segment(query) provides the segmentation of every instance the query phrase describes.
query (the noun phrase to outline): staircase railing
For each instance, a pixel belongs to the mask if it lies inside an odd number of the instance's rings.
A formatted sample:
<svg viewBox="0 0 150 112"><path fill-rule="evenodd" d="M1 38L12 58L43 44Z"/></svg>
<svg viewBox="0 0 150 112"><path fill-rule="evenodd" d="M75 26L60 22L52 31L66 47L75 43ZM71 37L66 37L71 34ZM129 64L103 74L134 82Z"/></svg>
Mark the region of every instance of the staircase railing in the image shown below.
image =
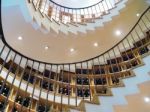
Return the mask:
<svg viewBox="0 0 150 112"><path fill-rule="evenodd" d="M108 14L110 10L116 7L118 5L116 4L122 1L120 0L101 0L97 3L93 5L86 7L78 8L74 8L63 6L57 3L52 0L28 0L29 3L32 3L35 8L35 10L39 10L42 15L44 16L46 15L51 21L52 19L58 22L61 22L66 24L69 23L73 23L73 24L77 23L81 23L94 22L94 20L98 18L102 18L102 16Z"/></svg>
<svg viewBox="0 0 150 112"><path fill-rule="evenodd" d="M12 111L12 109L18 109L21 111L26 109L31 111L35 111L43 105L45 105L44 109L46 110L50 107L58 112L59 111L67 111L69 107L74 108L80 106L83 101L98 103L94 98L98 95L111 95L110 87L124 86L123 85L120 78L124 78L133 76L131 69L143 64L141 58L149 53L150 47L150 30L149 32L150 24L150 7L148 7L143 13L139 19L130 31L121 41L104 53L90 59L78 62L70 63L49 63L36 60L30 58L18 52L9 45L7 43L4 36L3 32L2 23L0 25L0 33L1 37L0 46L0 82L0 99L1 104L0 109L4 110L9 109L6 111Z"/></svg>

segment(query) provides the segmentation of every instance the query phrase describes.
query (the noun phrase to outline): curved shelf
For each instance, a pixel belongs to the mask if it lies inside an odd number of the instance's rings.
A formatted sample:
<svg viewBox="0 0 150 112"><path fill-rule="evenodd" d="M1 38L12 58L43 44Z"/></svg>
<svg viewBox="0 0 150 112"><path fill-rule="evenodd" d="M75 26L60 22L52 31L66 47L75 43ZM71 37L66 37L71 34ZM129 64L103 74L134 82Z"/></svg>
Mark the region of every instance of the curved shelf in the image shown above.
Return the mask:
<svg viewBox="0 0 150 112"><path fill-rule="evenodd" d="M13 49L6 43L1 25L0 33L2 38L0 41L0 76L0 101L1 105L0 109L10 111L14 108L19 108L19 111L38 111L45 105L44 109L48 109L48 105L52 108L47 111L57 111L55 112L69 111L70 108L76 108L74 109L84 110L84 102L99 104L99 101L96 100L98 95L112 96L111 89L113 87L123 87L124 85L122 81L123 78L127 78L135 76L131 69L133 69L142 65L143 65L142 58L143 57L149 54L150 48L150 6L141 16L135 25L125 38L113 47L104 53L98 56L91 59L73 63L63 63L57 64L41 62L27 57L19 53Z"/></svg>

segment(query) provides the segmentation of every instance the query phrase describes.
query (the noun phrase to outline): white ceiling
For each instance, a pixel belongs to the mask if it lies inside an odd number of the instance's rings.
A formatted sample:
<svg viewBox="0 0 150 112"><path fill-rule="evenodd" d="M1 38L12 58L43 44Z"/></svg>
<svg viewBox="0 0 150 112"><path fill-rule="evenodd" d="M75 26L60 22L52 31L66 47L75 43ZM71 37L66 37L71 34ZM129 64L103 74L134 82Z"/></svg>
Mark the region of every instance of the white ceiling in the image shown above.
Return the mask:
<svg viewBox="0 0 150 112"><path fill-rule="evenodd" d="M93 5L103 0L51 0L58 4L59 4L63 6L74 8L88 7L89 6Z"/></svg>
<svg viewBox="0 0 150 112"><path fill-rule="evenodd" d="M94 31L90 31L89 30L87 34L80 34L76 35L72 34L66 35L61 33L59 34L54 33L56 32L50 31L51 32L44 34L46 33L41 32L41 30L33 28L33 25L25 20L24 16L20 7L16 5L16 6L3 7L2 10L2 20L5 38L8 43L9 44L18 51L25 55L34 59L52 63L63 63L79 61L91 58L98 55L102 53L114 45L124 37L135 23L137 21L138 17L136 17L136 13L142 13L147 7L149 5L142 0L130 0L128 3L126 8L121 11L119 16L114 17L112 21L105 24L105 26L101 28L98 28ZM121 36L117 37L114 33L117 29L121 30L123 32ZM22 35L23 39L22 41L18 41L17 37ZM99 46L94 48L93 44L94 42L98 42ZM70 53L70 48L74 48L75 52L74 53ZM44 50L45 45L46 45L50 46L48 50Z"/></svg>

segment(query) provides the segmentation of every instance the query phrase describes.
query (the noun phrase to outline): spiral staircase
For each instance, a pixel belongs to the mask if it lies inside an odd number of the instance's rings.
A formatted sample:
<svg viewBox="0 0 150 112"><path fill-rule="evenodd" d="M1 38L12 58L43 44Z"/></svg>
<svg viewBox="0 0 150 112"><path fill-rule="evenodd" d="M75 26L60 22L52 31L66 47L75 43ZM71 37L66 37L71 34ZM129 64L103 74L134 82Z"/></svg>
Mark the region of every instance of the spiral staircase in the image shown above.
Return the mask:
<svg viewBox="0 0 150 112"><path fill-rule="evenodd" d="M72 34L85 33L90 30L93 31L98 27L101 27L106 23L112 20L112 17L119 15L119 11L123 9L126 5L125 4L129 1L127 0L113 0L115 4L110 3L109 2L109 7L104 10L103 13L104 14L100 14L100 16L95 18L88 18L88 20L85 17L85 21L87 21L88 22L70 22L66 23L66 24L60 21L56 21L54 18L50 19L46 14L42 14L39 7L35 7L33 2L37 0L31 0L19 1L19 2L17 1L14 3L9 2L10 1L8 0L8 2L2 1L3 2L5 3L2 3L7 5L5 6L15 5L19 5L22 10L22 14L23 12L25 19L26 17L26 21L32 23L34 28L39 29L44 32L46 33L50 31L55 31L53 32L59 33L59 31L65 34L74 33ZM99 6L93 6L93 9L96 9L94 8ZM105 3L102 4L105 4L110 1L109 0ZM70 9L63 9L68 11ZM82 10L84 9L79 9L79 11ZM102 13L103 12L99 12L98 14L100 13ZM110 4L111 4L113 5L110 6ZM26 16L29 15L30 15L31 16ZM27 6L28 8L25 7ZM90 6L89 9L91 8ZM37 1L38 3L38 0ZM30 10L27 10L28 9ZM29 14L28 13L29 11ZM30 17L32 18L29 18Z"/></svg>
<svg viewBox="0 0 150 112"><path fill-rule="evenodd" d="M136 110L136 106L140 106L141 105L136 105L136 101L137 103L138 101L142 103L144 102L144 98L145 96L149 96L150 91L149 90L150 77L149 70L150 72L149 63L150 57L148 56L143 59L144 65L133 70L135 77L124 79L123 78L123 82L125 86L125 87L112 88L111 91L112 89L113 96L105 97L107 96L100 96L99 98L100 102L101 102L99 106L91 105L92 104L87 104L85 105L87 112L92 112L92 111L96 112L98 110L101 112L127 112L125 111L132 112L143 112L141 111L145 108L145 110L149 111L149 109L148 107L140 107L141 110ZM146 87L147 91L145 90L146 91L144 95L143 96L142 91L143 93L145 88L143 87ZM135 98L138 98L136 99L131 99L136 96L135 95L139 96ZM135 101L135 102L132 101L136 100ZM139 109L138 107L137 109Z"/></svg>
<svg viewBox="0 0 150 112"><path fill-rule="evenodd" d="M50 31L50 29L54 30L55 32L59 33L59 31L64 33L66 34L71 33L75 34L80 33L85 33L89 30L95 30L96 27L101 27L103 26L105 22L107 22L111 21L113 16L119 15L119 11L125 7L125 2L126 4L127 0L119 0L121 1L116 0L114 5L108 8L107 7L106 13L107 11L106 15L104 10L103 14L104 12L104 14L99 17L94 18L90 18L89 23L88 21L86 22L73 23L73 22L66 24L64 24L64 23L60 21L56 21L56 20L47 18L47 16L41 15L41 14L38 10L38 8L34 8L34 4L31 2L33 1L31 1L27 3L28 5L29 11L33 21L35 22L41 27L46 30ZM66 10L68 10L67 8ZM82 10L81 8L80 10Z"/></svg>
<svg viewBox="0 0 150 112"><path fill-rule="evenodd" d="M1 111L10 112L15 112L19 111L28 112L44 111L49 112L79 112L84 112L82 111L91 112L126 112L124 111L133 112L141 112L141 110L136 110L133 106L135 102L130 101L130 97L139 98L142 94L144 90L148 90L143 93L149 95L149 86L150 78L149 74L150 56L149 57L150 49L150 7L148 7L143 13L131 30L121 41L104 53L96 57L84 61L72 63L65 63L59 64L42 62L37 60L35 60L23 55L15 50L11 46L7 44L3 31L2 24L0 27L1 40L0 43L0 82L0 107ZM94 23L88 23L84 25L78 23L76 27L81 27L73 30L73 31L68 28L73 29L74 25L70 25L65 28L63 28L67 26L63 23L58 23L52 21L50 27L53 27L58 34L61 26L61 29L66 29L66 31L60 30L65 33L70 32L74 33L81 32L86 32L86 31L96 27ZM35 10L34 13L37 16L32 16L32 19L36 21L40 26L45 23L40 23L42 19L35 20L39 14L39 12ZM122 3L120 7L124 7L125 0L119 2L117 8ZM95 22L99 27L103 21L96 20ZM145 108L146 111L149 111L149 106L145 107L141 107L141 109ZM26 2L32 7L31 1ZM47 81L46 86L44 85L46 80ZM107 18L110 18L114 15L112 15ZM55 24L54 28L52 24ZM46 20L42 20L43 22Z"/></svg>

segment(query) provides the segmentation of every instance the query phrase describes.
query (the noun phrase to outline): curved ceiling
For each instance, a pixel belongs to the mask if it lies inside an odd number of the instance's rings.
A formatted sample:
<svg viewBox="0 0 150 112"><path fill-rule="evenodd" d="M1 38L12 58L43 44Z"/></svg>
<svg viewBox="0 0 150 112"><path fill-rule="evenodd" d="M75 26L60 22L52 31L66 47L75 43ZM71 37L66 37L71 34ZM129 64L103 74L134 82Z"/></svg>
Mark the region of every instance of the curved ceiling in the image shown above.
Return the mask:
<svg viewBox="0 0 150 112"><path fill-rule="evenodd" d="M95 4L103 0L85 0L87 1L83 0L50 0L58 4L66 7L77 8L87 7Z"/></svg>
<svg viewBox="0 0 150 112"><path fill-rule="evenodd" d="M130 0L128 3L126 8L121 11L119 16L114 17L112 21L107 23L105 23L104 27L98 28L93 31L88 31L88 33L87 34L83 34L79 33L78 35L71 34L67 35L61 33L61 32L58 34L51 30L49 33L43 33L32 21L33 25L32 23L25 20L21 7L18 5L6 7L2 7L2 20L4 33L7 43L19 52L20 52L26 56L38 60L53 63L68 63L80 61L88 59L98 55L102 53L110 48L123 38L129 31L139 18L135 15L138 13L141 13L147 8L148 4L142 0ZM114 32L117 30L119 30L123 33L119 36L116 36ZM18 39L19 35L23 37L23 40L19 41ZM96 48L93 44L97 41L98 45ZM47 50L43 49L46 45L50 48ZM70 52L70 48L74 48L75 52ZM70 38L65 38L65 37L69 37ZM33 27L33 26L37 28L33 28ZM81 38L76 38L79 37Z"/></svg>

